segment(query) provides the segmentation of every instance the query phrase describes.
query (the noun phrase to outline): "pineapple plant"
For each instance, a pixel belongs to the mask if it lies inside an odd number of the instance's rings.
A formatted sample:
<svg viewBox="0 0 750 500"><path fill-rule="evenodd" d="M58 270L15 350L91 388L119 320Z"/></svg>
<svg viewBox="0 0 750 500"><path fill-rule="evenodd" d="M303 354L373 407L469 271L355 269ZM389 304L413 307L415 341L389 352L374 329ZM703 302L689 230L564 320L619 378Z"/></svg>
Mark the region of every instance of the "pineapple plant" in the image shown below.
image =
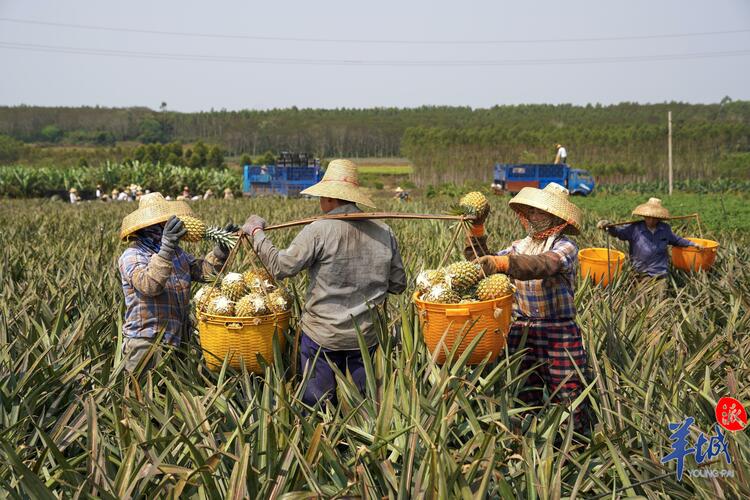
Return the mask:
<svg viewBox="0 0 750 500"><path fill-rule="evenodd" d="M248 317L264 315L268 314L269 309L264 296L258 293L250 293L240 298L235 307L235 314L240 317Z"/></svg>
<svg viewBox="0 0 750 500"><path fill-rule="evenodd" d="M222 245L229 249L233 248L239 238L232 233L230 233L221 228L213 226L208 226L205 222L195 217L182 215L178 217L182 222L187 232L181 240L191 242L197 242L203 239L206 239Z"/></svg>
<svg viewBox="0 0 750 500"><path fill-rule="evenodd" d="M227 296L231 300L236 302L248 292L247 287L243 278L242 274L233 272L229 273L222 279L221 288L222 293Z"/></svg>
<svg viewBox="0 0 750 500"><path fill-rule="evenodd" d="M476 191L474 192L470 192L466 194L460 199L459 204L465 211L476 216L477 220L481 222L485 220L490 211L490 205L486 197L480 192Z"/></svg>
<svg viewBox="0 0 750 500"><path fill-rule="evenodd" d="M253 270L245 272L242 276L248 290L258 293L273 291L275 287L272 276L264 269L259 270Z"/></svg>
<svg viewBox="0 0 750 500"><path fill-rule="evenodd" d="M455 290L459 292L469 289L478 283L481 278L481 267L475 263L467 261L459 261L448 266L445 271L450 278L451 287Z"/></svg>
<svg viewBox="0 0 750 500"><path fill-rule="evenodd" d="M233 316L235 308L235 303L227 297L223 295L219 295L210 299L208 304L206 312L213 315L226 316Z"/></svg>
<svg viewBox="0 0 750 500"><path fill-rule="evenodd" d="M514 288L508 276L501 274L494 274L481 280L477 286L476 295L479 300L491 300L508 294L513 292Z"/></svg>

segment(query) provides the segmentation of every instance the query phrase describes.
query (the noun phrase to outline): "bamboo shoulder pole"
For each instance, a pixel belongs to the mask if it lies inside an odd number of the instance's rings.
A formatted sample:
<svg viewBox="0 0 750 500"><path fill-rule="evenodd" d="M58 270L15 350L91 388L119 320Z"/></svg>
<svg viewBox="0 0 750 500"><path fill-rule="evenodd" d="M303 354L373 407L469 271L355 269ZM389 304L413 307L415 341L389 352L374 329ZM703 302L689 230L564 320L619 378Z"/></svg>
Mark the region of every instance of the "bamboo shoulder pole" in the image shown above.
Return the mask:
<svg viewBox="0 0 750 500"><path fill-rule="evenodd" d="M695 218L698 222L700 230L700 221L698 212L693 214L686 215L680 216L673 216L666 219L667 220L673 220L682 219ZM644 219L639 219L635 220L612 223L605 226L607 228L623 225L631 224L639 222Z"/></svg>
<svg viewBox="0 0 750 500"><path fill-rule="evenodd" d="M406 219L429 220L443 220L470 221L475 218L472 216L464 216L460 215L456 216L446 215L421 214L409 213L386 212L363 212L357 213L326 215L322 215L274 225L266 226L264 230L274 230L308 224L320 220L358 220L381 219Z"/></svg>

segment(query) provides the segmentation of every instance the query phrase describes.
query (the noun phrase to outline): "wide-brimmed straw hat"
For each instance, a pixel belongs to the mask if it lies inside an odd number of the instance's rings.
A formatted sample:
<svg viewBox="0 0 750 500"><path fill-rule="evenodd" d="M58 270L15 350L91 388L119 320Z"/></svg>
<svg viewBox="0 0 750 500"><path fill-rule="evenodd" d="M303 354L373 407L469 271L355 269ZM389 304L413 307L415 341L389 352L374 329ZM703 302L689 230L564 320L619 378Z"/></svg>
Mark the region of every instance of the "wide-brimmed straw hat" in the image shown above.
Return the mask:
<svg viewBox="0 0 750 500"><path fill-rule="evenodd" d="M142 196L139 201L139 207L124 218L121 227L120 238L124 240L133 233L143 228L156 224L166 222L172 215L193 215L191 208L187 203L180 201L166 201L160 192L154 192Z"/></svg>
<svg viewBox="0 0 750 500"><path fill-rule="evenodd" d="M321 181L302 191L301 194L305 195L321 197L326 197L344 200L374 208L375 204L362 190L358 181L357 167L352 161L343 159L338 159L330 162Z"/></svg>
<svg viewBox="0 0 750 500"><path fill-rule="evenodd" d="M632 215L645 217L649 217L661 219L668 219L670 216L668 209L662 206L661 199L655 198L650 198L647 202L639 205L632 211Z"/></svg>
<svg viewBox="0 0 750 500"><path fill-rule="evenodd" d="M405 191L399 186L398 186L395 188L395 192L400 192L398 193Z"/></svg>
<svg viewBox="0 0 750 500"><path fill-rule="evenodd" d="M567 189L556 183L549 183L544 189L540 189L532 187L524 187L509 203L510 207L516 211L523 214L525 207L532 207L546 212L559 218L568 223L568 226L561 232L571 234L580 234L582 215L580 208L569 201L569 193Z"/></svg>
<svg viewBox="0 0 750 500"><path fill-rule="evenodd" d="M74 188L70 188L69 191L71 193L76 193L78 192L76 188L72 187Z"/></svg>

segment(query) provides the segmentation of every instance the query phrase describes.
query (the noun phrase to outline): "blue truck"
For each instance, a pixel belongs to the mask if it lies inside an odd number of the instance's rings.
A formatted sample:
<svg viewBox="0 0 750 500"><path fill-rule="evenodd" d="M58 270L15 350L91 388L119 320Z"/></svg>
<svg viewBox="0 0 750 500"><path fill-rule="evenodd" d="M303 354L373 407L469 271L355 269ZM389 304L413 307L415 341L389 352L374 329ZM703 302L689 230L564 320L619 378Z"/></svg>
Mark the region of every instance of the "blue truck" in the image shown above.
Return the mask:
<svg viewBox="0 0 750 500"><path fill-rule="evenodd" d="M257 196L274 195L288 197L299 196L300 192L321 180L322 174L319 159L311 157L303 153L299 154L282 152L276 159L274 164L266 165L244 165L243 182L243 196Z"/></svg>
<svg viewBox="0 0 750 500"><path fill-rule="evenodd" d="M595 185L594 179L587 170L572 168L566 164L504 164L496 163L494 170L494 179L493 188L500 191L506 191L512 194L519 192L522 188L528 186L542 189L549 183L554 182L564 186L574 195L588 195L593 192Z"/></svg>

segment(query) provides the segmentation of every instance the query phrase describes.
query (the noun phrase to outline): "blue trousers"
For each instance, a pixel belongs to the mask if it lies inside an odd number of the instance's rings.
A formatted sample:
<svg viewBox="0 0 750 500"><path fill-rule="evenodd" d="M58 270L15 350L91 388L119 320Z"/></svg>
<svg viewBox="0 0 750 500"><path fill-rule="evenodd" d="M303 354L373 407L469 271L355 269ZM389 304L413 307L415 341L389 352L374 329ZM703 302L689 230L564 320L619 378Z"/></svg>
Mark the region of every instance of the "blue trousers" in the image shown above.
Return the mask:
<svg viewBox="0 0 750 500"><path fill-rule="evenodd" d="M334 372L331 367L331 363L345 375L348 369L360 393L364 395L365 385L365 371L360 350L333 350L321 347L302 331L301 337L300 354L301 368L306 375L309 371L309 380L303 395L303 403L312 406L322 400L326 400L335 405L337 404L336 391L336 380ZM373 346L369 350L372 356L377 346Z"/></svg>

